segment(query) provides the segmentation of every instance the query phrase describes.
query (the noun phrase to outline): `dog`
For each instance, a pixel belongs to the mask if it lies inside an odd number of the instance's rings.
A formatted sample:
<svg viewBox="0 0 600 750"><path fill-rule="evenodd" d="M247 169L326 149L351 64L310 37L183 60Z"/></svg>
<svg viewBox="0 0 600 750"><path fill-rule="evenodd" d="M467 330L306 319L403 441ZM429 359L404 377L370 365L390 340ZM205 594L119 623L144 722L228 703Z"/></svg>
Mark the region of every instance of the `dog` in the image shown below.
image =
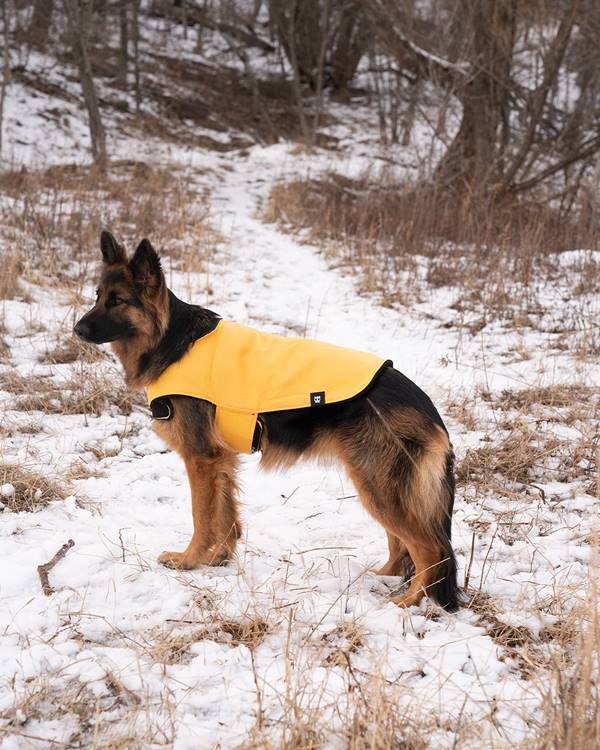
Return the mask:
<svg viewBox="0 0 600 750"><path fill-rule="evenodd" d="M444 423L429 397L415 384L392 366L382 366L364 391L334 403L324 403L320 393L314 405L259 413L255 421L260 428L261 465L267 468L289 467L300 458L337 459L344 465L367 511L386 531L389 550L388 560L377 572L381 576L408 576L407 592L393 599L401 608L418 604L425 594L448 612L460 607L455 558L451 542L451 526L454 498L453 450ZM100 243L103 265L95 306L74 325L75 334L88 343L109 343L123 366L128 385L135 390L148 389L174 365L181 362L191 348L217 328L222 318L210 310L181 301L167 288L159 256L146 238L140 242L132 258L110 233L102 231ZM214 415L219 407L204 398L175 394L159 405L164 413L154 415L153 428L166 444L184 459L191 489L193 528L191 541L183 552L165 551L157 559L168 567L188 570L204 565L220 565L231 559L242 531L237 508L237 452L224 440Z"/></svg>

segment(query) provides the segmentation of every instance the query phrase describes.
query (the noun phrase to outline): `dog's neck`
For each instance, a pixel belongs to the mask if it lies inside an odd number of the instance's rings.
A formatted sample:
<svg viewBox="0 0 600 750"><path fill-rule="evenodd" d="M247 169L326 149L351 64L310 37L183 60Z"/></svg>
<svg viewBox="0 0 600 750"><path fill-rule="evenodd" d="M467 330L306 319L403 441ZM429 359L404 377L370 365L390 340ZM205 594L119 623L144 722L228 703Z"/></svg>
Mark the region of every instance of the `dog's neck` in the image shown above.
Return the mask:
<svg viewBox="0 0 600 750"><path fill-rule="evenodd" d="M186 303L176 297L171 291L167 290L167 311L166 327L161 337L150 337L144 334L138 335L114 342L113 349L123 365L128 385L137 390L143 389L159 377L164 370L183 356L194 341L211 332L221 319L219 315L207 309Z"/></svg>

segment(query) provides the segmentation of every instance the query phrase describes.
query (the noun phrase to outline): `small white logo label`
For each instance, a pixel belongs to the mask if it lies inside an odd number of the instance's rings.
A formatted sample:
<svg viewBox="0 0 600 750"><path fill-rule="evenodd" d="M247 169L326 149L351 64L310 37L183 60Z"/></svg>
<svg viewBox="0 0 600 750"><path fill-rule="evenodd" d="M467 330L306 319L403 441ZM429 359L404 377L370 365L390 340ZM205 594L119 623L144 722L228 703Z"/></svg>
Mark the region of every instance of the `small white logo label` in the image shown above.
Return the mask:
<svg viewBox="0 0 600 750"><path fill-rule="evenodd" d="M310 394L310 402L312 406L320 406L325 404L325 392L314 392Z"/></svg>

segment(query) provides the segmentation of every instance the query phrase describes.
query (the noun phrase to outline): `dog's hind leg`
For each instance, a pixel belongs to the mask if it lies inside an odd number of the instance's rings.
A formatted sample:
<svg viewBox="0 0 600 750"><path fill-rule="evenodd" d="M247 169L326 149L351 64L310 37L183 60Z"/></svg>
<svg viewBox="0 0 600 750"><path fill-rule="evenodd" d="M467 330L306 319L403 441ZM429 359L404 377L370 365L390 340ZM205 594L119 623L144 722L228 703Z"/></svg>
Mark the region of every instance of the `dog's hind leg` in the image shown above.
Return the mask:
<svg viewBox="0 0 600 750"><path fill-rule="evenodd" d="M389 553L388 561L379 569L374 571L377 575L386 576L402 576L407 575L411 567L411 559L408 551L401 539L394 534L386 531L388 541Z"/></svg>
<svg viewBox="0 0 600 750"><path fill-rule="evenodd" d="M340 454L366 508L387 532L391 556L379 573L386 575L402 573L406 563L405 548L415 569L406 595L393 599L399 606L410 606L418 603L425 593L449 612L458 608L460 599L456 581L456 564L450 538L450 525L453 499L452 450L444 429L430 423L419 413L401 411L387 416L395 432L379 419L365 424L342 441Z"/></svg>
<svg viewBox="0 0 600 750"><path fill-rule="evenodd" d="M408 590L402 595L391 599L394 603L402 607L406 607L418 604L425 594L431 595L434 591L441 578L446 573L444 565L444 555L443 551L435 539L413 537L409 539L405 535L404 542L415 567L415 572L411 579Z"/></svg>
<svg viewBox="0 0 600 750"><path fill-rule="evenodd" d="M235 457L230 452L220 452L216 459L194 455L184 458L191 490L193 525L193 536L184 552L163 552L158 558L161 563L169 567L181 569L191 569L204 565L219 565L231 558L241 531L237 513L235 473Z"/></svg>

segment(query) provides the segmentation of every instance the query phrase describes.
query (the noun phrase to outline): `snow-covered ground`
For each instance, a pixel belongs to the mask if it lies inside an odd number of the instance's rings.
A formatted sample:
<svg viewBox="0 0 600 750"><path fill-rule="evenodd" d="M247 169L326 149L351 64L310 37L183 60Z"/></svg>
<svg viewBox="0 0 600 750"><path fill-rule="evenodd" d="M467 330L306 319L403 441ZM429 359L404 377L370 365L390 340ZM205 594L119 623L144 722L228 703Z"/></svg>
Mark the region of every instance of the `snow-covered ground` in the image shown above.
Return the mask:
<svg viewBox="0 0 600 750"><path fill-rule="evenodd" d="M530 736L547 678L528 667L527 649L551 656L553 645L540 634L558 623L553 601L565 602L564 613L586 596L599 504L580 480L558 481L551 471L515 495L460 486L455 509L454 539L462 584L468 574L470 592L480 591L493 603L494 627L477 606L448 615L426 603L402 611L389 602L400 581L369 572L388 556L384 533L362 508L340 466L300 465L285 473L261 473L258 456L243 458L241 476L243 533L236 560L223 567L180 573L161 567L155 559L163 549L183 549L191 532L190 502L183 463L154 436L148 414L141 408L126 416L114 408L99 416L15 411L15 395L0 391L2 459L55 475L82 464L90 476L73 481L74 494L33 513L0 512L2 560L0 572L0 746L4 750L56 747L226 748L286 745L294 726L319 738L324 747L345 748L353 716L383 728L379 704L392 706L399 725L390 746L422 741L405 747L514 747ZM114 157L138 158L181 169L200 194L207 191L212 222L221 240L200 271L186 270L166 258L168 281L178 296L214 309L227 318L277 332L303 335L380 353L430 393L446 420L460 462L467 452L508 436L513 414L502 415L477 394L569 383L600 384L597 363L548 346L551 336L536 329L511 330L492 323L473 336L456 324L454 289L429 289L413 307L380 307L374 298L357 294L355 275L332 267L318 249L260 218L269 190L277 180L317 174L328 169L354 175L377 162L377 146L356 135L367 120L345 116L337 152L308 152L284 143L222 154L124 136L110 144ZM3 322L10 358L0 371L60 378L109 372L120 388L120 373L112 361L67 365L40 364L39 359L72 324L76 312L61 290L32 286L30 300L2 300ZM49 574L56 593L47 598L41 590L37 570L70 538L76 544ZM464 399L477 418L474 424L460 422L450 405ZM509 646L498 635L498 621L524 639ZM533 415L527 426L544 433L553 418ZM563 427L563 440L577 440L577 427ZM94 282L91 275L83 295L92 303ZM549 302L559 303L561 291L548 288ZM507 357L510 351L527 351L527 357ZM77 153L76 137L64 153Z"/></svg>

